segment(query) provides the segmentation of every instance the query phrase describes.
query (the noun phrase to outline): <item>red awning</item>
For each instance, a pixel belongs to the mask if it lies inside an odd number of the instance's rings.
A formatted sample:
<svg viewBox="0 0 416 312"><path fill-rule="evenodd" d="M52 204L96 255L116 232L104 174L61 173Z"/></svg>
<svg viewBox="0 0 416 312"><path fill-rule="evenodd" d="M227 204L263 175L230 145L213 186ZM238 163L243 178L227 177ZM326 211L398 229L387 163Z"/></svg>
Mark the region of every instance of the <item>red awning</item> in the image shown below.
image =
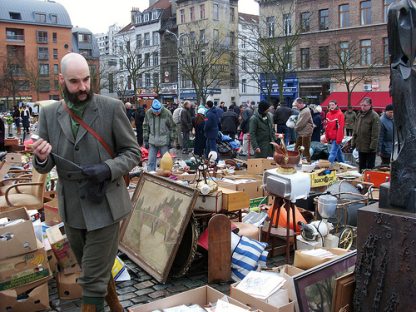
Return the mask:
<svg viewBox="0 0 416 312"><path fill-rule="evenodd" d="M388 104L392 104L392 99L388 91L383 91L385 92L379 91L381 92L352 92L351 102L352 106L355 110L360 110L360 103L363 98L367 97L371 98L373 105L373 109L377 111L383 111ZM332 92L321 104L322 108L326 108L331 100L335 100L340 108L343 110L346 110L348 105L348 99L347 92Z"/></svg>

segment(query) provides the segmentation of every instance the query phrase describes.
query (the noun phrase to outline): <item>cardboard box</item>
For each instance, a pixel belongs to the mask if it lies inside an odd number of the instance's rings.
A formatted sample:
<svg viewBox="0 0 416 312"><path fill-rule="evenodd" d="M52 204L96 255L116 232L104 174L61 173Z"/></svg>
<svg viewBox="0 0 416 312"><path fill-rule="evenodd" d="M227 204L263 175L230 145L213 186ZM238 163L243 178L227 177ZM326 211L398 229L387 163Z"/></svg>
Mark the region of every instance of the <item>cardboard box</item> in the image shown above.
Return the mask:
<svg viewBox="0 0 416 312"><path fill-rule="evenodd" d="M32 252L6 259L0 260L0 291L23 286L27 286L31 283L48 280L50 276L50 269L46 253L41 243L38 241L38 249Z"/></svg>
<svg viewBox="0 0 416 312"><path fill-rule="evenodd" d="M262 181L254 178L248 178L244 179L233 179L233 183L229 182L226 182L221 180L217 181L219 187L226 188L237 191L240 191L246 194L250 199L255 198L262 197L263 195Z"/></svg>
<svg viewBox="0 0 416 312"><path fill-rule="evenodd" d="M28 291L23 293L23 294L11 289L0 292L0 312L10 312L33 311L40 311L49 310L49 302L48 283L46 282Z"/></svg>
<svg viewBox="0 0 416 312"><path fill-rule="evenodd" d="M10 220L24 219L24 222L4 227L0 227L0 259L3 259L16 256L36 250L38 247L33 225L31 220L25 208L19 208L17 209L0 213L0 218L7 218Z"/></svg>
<svg viewBox="0 0 416 312"><path fill-rule="evenodd" d="M211 287L207 285L187 291L146 304L142 305L134 306L128 309L129 312L150 312L156 310L160 310L180 305L188 305L197 304L203 307L211 303L215 304L220 298L226 297L230 303L242 308L249 310L249 307L234 299L227 296Z"/></svg>
<svg viewBox="0 0 416 312"><path fill-rule="evenodd" d="M250 199L247 194L243 193L244 192L229 189L225 188L219 187L219 191L223 192L222 193L222 209L228 211L236 211L242 209L248 208L249 207Z"/></svg>
<svg viewBox="0 0 416 312"><path fill-rule="evenodd" d="M50 268L52 273L55 274L57 271L58 273L58 262L56 257L51 248L47 252L47 256Z"/></svg>
<svg viewBox="0 0 416 312"><path fill-rule="evenodd" d="M336 171L332 170L330 174L324 174L325 169L321 169L314 172L310 174L311 180L311 188L313 188L325 186L329 185L335 182L337 179Z"/></svg>
<svg viewBox="0 0 416 312"><path fill-rule="evenodd" d="M234 299L252 308L252 309L256 309L265 312L294 312L295 300L291 297L289 292L289 303L279 307L271 305L265 301L254 297L236 288L239 283L235 283L230 286L230 296ZM287 281L282 288L288 290L288 285Z"/></svg>
<svg viewBox="0 0 416 312"><path fill-rule="evenodd" d="M70 246L69 242L64 233L63 228L63 224L59 224L46 229L46 232L49 242L58 262L60 270L64 271L66 273L72 273L80 271L76 258Z"/></svg>
<svg viewBox="0 0 416 312"><path fill-rule="evenodd" d="M66 274L62 272L58 272L56 276L56 279L59 297L61 299L69 300L70 299L78 299L82 297L82 287L77 283L78 277L79 279L80 273L78 272L76 273Z"/></svg>
<svg viewBox="0 0 416 312"><path fill-rule="evenodd" d="M46 224L50 226L52 226L58 224L62 222L61 218L59 214L58 205L58 198L55 198L50 201L44 203L45 223Z"/></svg>
<svg viewBox="0 0 416 312"><path fill-rule="evenodd" d="M248 159L247 162L247 172L250 174L263 174L263 171L270 169L277 168L277 165L274 159L262 158L256 158L252 159Z"/></svg>
<svg viewBox="0 0 416 312"><path fill-rule="evenodd" d="M314 267L323 263L331 260L335 258L333 257L327 258L314 256L307 254L303 253L302 250L296 250L295 252L293 265L298 268L306 270ZM332 253L338 256L344 255L350 251L344 249L338 248L323 248L321 249L326 249Z"/></svg>
<svg viewBox="0 0 416 312"><path fill-rule="evenodd" d="M220 212L222 209L222 192L220 191L216 191L212 193L207 195L198 194L200 195L198 196L194 207L194 211L209 212Z"/></svg>

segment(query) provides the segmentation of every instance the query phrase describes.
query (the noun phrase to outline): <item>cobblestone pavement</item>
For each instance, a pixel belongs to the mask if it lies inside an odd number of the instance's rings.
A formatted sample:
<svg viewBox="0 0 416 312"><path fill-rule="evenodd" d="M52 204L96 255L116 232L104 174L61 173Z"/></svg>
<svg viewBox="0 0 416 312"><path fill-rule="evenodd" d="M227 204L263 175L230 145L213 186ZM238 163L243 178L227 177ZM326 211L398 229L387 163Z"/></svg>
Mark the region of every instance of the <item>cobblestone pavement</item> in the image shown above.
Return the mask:
<svg viewBox="0 0 416 312"><path fill-rule="evenodd" d="M143 304L191 289L199 287L207 284L207 268L205 259L201 259L197 261L198 263L192 265L190 272L185 276L177 278L169 278L165 284L161 284L155 280L138 266L125 256L123 254L121 257L127 266L131 277L131 281L120 282L116 283L117 287L117 291L121 303L125 309L136 305ZM53 278L49 283L49 294L51 309L50 311L71 312L79 312L81 303L80 300L59 300L55 281ZM284 256L278 256L269 259L267 265L270 267L281 265L285 263ZM231 282L227 283L219 283L209 285L226 294L229 294L229 289ZM110 311L106 305L105 311Z"/></svg>

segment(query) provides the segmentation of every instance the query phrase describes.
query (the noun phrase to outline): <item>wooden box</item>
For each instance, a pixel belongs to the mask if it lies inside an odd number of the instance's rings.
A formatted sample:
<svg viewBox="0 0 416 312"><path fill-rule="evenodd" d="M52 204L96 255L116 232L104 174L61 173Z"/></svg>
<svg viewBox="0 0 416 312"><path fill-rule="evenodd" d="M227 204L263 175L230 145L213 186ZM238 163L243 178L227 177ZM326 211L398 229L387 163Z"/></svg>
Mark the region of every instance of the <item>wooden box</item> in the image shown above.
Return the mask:
<svg viewBox="0 0 416 312"><path fill-rule="evenodd" d="M229 189L220 187L219 189L222 193L222 206L223 210L230 211L235 211L249 207L250 199L248 195L243 192Z"/></svg>

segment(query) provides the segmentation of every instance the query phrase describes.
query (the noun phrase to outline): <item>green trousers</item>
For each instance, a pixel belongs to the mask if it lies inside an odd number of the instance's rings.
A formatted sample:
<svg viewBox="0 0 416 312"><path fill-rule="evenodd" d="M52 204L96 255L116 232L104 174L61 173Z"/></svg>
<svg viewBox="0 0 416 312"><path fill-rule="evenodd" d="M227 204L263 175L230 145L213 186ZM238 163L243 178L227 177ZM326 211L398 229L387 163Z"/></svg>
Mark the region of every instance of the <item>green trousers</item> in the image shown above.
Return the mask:
<svg viewBox="0 0 416 312"><path fill-rule="evenodd" d="M92 231L88 231L85 229L75 229L65 224L65 231L73 251L82 270L78 283L83 287L83 296L88 297L105 297L112 267L117 254L119 239L119 222L106 227Z"/></svg>

